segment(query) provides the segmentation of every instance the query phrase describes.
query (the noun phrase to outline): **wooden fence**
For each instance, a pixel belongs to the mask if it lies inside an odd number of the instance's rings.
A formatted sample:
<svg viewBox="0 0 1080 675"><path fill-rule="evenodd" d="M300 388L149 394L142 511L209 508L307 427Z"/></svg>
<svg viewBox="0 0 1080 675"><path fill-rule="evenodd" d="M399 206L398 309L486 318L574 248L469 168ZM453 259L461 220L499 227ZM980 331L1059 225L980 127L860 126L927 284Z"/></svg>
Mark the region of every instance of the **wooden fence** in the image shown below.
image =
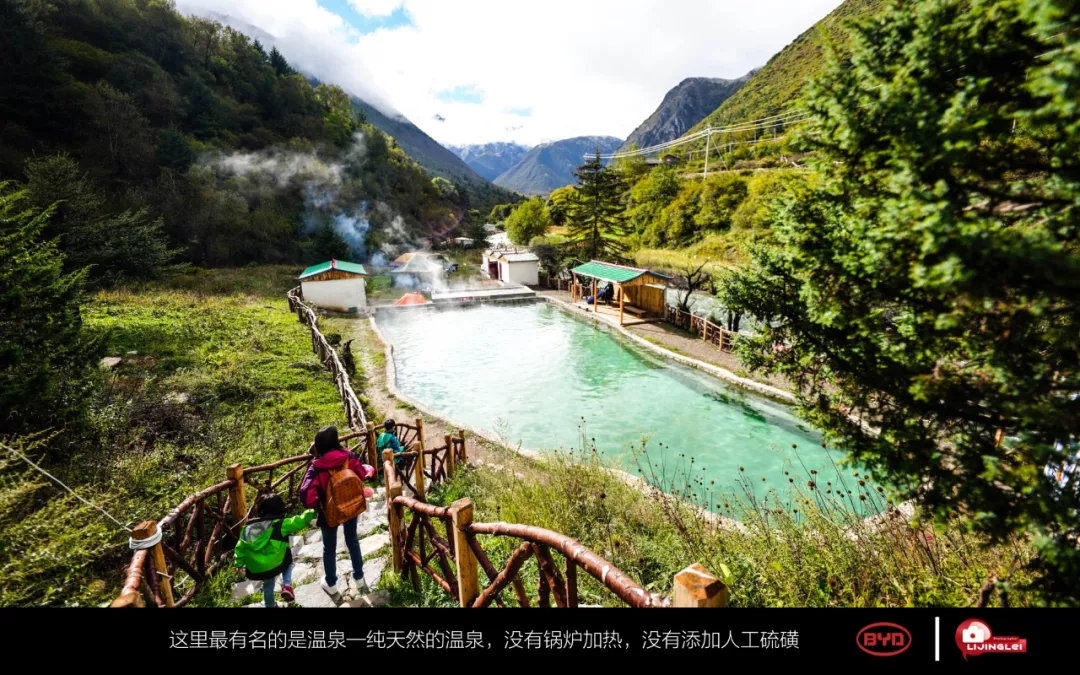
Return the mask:
<svg viewBox="0 0 1080 675"><path fill-rule="evenodd" d="M546 278L546 286L551 289L563 291L570 291L573 284L573 281L569 279L564 279L547 275Z"/></svg>
<svg viewBox="0 0 1080 675"><path fill-rule="evenodd" d="M673 599L648 591L603 558L570 537L539 527L501 522L491 523L474 522L472 500L461 499L446 507L425 503L422 490L415 497L404 494L404 482L395 465L395 454L384 450L383 472L386 478L389 526L394 572L410 579L415 589L420 590L420 574L426 574L461 607L483 608L494 604L503 608L512 602L522 607L547 607L576 608L579 600L578 584L579 570L593 578L629 606L638 608L684 606L717 607L727 606L728 588L700 565L693 565L675 575ZM499 568L491 561L480 540L480 535L510 538L521 542ZM530 559L535 560L539 581L534 597L527 588L521 574L523 567ZM512 586L514 599L509 602L503 593ZM488 580L482 586L478 575L481 568ZM563 560L559 565L554 554Z"/></svg>
<svg viewBox="0 0 1080 675"><path fill-rule="evenodd" d="M290 310L296 313L300 322L310 327L313 351L324 365L331 373L345 407L346 419L350 427L356 429L366 429L367 422L362 406L350 383L350 377L337 353L319 330L317 324L318 318L314 310L303 301L300 287L296 287L287 293Z"/></svg>
<svg viewBox="0 0 1080 675"><path fill-rule="evenodd" d="M734 349L734 342L740 333L731 331L709 321L706 317L696 315L691 312L685 312L678 308L667 305L664 319L669 323L685 329L695 335L700 336L702 340L713 344L723 351L730 352Z"/></svg>

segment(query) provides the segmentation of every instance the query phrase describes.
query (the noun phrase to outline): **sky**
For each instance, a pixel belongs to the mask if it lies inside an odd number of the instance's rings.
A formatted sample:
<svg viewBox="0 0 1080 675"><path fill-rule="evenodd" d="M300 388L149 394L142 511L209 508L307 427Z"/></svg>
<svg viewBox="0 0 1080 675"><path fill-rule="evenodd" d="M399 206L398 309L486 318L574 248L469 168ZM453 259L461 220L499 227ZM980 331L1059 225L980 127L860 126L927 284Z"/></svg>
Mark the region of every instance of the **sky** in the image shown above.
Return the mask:
<svg viewBox="0 0 1080 675"><path fill-rule="evenodd" d="M211 16L277 46L295 67L326 82L334 83L385 111L401 113L443 145L509 141L527 145L584 135L627 136L657 108L667 91L687 77L735 78L763 65L770 57L840 4L839 0L505 0L175 0L183 13Z"/></svg>

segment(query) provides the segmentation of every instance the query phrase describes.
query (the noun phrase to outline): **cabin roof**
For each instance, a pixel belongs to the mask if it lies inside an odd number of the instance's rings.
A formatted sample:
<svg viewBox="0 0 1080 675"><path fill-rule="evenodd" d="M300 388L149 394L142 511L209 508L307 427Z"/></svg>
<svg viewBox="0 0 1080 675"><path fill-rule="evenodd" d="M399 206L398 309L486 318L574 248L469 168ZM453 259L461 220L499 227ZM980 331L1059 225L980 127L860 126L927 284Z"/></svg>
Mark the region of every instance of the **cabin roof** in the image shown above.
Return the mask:
<svg viewBox="0 0 1080 675"><path fill-rule="evenodd" d="M299 275L298 279L301 280L332 270L353 274L366 276L368 274L362 264L353 263L345 261L338 261L332 258L331 260L308 267Z"/></svg>
<svg viewBox="0 0 1080 675"><path fill-rule="evenodd" d="M575 274L610 282L623 283L633 280L644 275L649 275L669 282L671 278L645 268L637 268L594 260L571 269Z"/></svg>

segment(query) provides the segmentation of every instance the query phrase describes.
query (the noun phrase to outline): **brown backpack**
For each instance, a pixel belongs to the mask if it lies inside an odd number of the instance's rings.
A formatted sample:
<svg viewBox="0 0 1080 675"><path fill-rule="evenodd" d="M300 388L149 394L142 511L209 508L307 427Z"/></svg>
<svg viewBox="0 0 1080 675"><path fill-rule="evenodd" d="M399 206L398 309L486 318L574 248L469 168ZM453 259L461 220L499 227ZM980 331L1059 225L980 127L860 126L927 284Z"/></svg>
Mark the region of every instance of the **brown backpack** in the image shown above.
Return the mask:
<svg viewBox="0 0 1080 675"><path fill-rule="evenodd" d="M366 502L363 483L357 474L348 468L347 464L339 469L331 470L322 510L326 525L330 527L336 527L366 511Z"/></svg>

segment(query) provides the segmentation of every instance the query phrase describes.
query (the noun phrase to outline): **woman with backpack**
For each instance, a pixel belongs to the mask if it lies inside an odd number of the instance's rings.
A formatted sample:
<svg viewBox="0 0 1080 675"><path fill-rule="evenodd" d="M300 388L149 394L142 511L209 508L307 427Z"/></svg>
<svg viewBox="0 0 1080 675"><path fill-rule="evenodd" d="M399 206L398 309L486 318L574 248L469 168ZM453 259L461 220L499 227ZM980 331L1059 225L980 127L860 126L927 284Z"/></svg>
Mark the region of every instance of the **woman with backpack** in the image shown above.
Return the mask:
<svg viewBox="0 0 1080 675"><path fill-rule="evenodd" d="M314 444L316 456L302 480L299 491L301 501L304 507L318 509L318 524L322 532L324 575L321 585L324 591L337 603L341 597L337 587L336 550L338 526L343 526L345 543L350 555L357 592L362 595L369 593L364 579L363 562L357 532L358 516L366 510L366 498L373 494L372 490L363 486L363 481L376 475L374 467L362 464L357 457L340 443L337 428L330 425L316 433Z"/></svg>

